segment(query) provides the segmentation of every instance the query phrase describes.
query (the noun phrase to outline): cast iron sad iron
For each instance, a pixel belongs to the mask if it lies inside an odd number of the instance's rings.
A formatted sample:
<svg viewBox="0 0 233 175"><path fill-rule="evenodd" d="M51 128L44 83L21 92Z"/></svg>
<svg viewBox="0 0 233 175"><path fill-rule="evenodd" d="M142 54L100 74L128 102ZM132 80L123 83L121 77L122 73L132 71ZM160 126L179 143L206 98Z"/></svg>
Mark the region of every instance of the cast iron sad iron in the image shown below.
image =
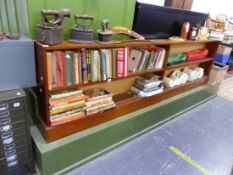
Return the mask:
<svg viewBox="0 0 233 175"><path fill-rule="evenodd" d="M36 40L42 43L51 45L54 44L58 44L62 42L63 42L63 25L64 17L70 17L70 13L69 9L64 9L60 10L42 10L41 13L41 24L38 24L36 28Z"/></svg>
<svg viewBox="0 0 233 175"><path fill-rule="evenodd" d="M70 30L70 41L73 42L90 43L94 42L93 41L93 30L89 28L92 24L94 19L94 17L86 15L75 15L74 19L75 19L76 26Z"/></svg>
<svg viewBox="0 0 233 175"><path fill-rule="evenodd" d="M110 29L109 31L108 28L109 20L107 19L105 19L101 21L102 31L101 29L97 30L98 36L98 41L96 42L103 43L112 43L112 37L113 33Z"/></svg>

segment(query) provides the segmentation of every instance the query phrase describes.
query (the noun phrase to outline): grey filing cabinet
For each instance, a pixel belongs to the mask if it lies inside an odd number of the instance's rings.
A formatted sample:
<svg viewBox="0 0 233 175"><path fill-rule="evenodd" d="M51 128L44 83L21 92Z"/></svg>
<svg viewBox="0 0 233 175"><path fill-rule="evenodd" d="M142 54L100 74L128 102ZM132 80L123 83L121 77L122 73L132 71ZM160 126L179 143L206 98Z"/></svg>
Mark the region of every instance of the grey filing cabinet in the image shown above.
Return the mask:
<svg viewBox="0 0 233 175"><path fill-rule="evenodd" d="M32 152L31 141L29 129L29 123L28 116L26 106L26 97L25 92L21 89L16 90L12 90L8 91L0 92L0 174L6 172L17 169L17 168L22 166L27 165L30 170L34 173L34 166Z"/></svg>
<svg viewBox="0 0 233 175"><path fill-rule="evenodd" d="M31 39L25 36L21 36L19 40L12 40L6 39L0 40L0 91L4 91L21 88L31 87L36 86L35 60L34 45L34 41Z"/></svg>

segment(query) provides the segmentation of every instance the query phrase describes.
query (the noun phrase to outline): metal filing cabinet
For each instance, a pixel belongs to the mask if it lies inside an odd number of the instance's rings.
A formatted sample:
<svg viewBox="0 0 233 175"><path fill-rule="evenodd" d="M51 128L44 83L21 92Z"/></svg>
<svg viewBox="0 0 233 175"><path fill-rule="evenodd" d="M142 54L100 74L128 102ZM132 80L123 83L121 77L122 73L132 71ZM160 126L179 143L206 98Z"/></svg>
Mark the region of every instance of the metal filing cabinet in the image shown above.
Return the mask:
<svg viewBox="0 0 233 175"><path fill-rule="evenodd" d="M0 173L7 172L15 169L26 164L33 173L34 171L34 167L32 153L31 142L29 128L28 117L26 107L26 99L25 92L21 89L17 89L19 90L15 90L0 92Z"/></svg>

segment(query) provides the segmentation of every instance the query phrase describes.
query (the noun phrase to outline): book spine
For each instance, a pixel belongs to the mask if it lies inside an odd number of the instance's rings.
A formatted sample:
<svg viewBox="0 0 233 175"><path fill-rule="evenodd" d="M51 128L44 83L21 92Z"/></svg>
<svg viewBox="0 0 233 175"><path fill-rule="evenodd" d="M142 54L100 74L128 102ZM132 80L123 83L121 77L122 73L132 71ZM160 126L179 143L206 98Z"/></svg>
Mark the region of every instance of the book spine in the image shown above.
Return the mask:
<svg viewBox="0 0 233 175"><path fill-rule="evenodd" d="M79 84L79 68L78 53L76 52L74 52L73 67L74 82L74 84Z"/></svg>
<svg viewBox="0 0 233 175"><path fill-rule="evenodd" d="M88 83L87 70L86 54L86 50L84 49L82 49L81 53L82 67L82 79L84 84L87 83Z"/></svg>
<svg viewBox="0 0 233 175"><path fill-rule="evenodd" d="M47 70L47 80L48 90L52 90L52 63L51 52L47 52L46 54L46 58Z"/></svg>
<svg viewBox="0 0 233 175"><path fill-rule="evenodd" d="M66 84L67 86L72 85L74 81L73 80L73 52L71 51L66 51L65 55L66 53L66 76L67 80Z"/></svg>
<svg viewBox="0 0 233 175"><path fill-rule="evenodd" d="M87 76L88 82L91 82L92 81L91 66L91 50L87 50L86 54L87 66Z"/></svg>
<svg viewBox="0 0 233 175"><path fill-rule="evenodd" d="M117 68L116 69L117 61L117 52L116 54L117 50L118 49L112 49L112 57L113 65L112 63L113 67L112 66L113 74L112 72L114 80L116 78L117 78L116 72Z"/></svg>
<svg viewBox="0 0 233 175"><path fill-rule="evenodd" d="M124 76L124 48L118 48L117 51L117 78L120 78Z"/></svg>
<svg viewBox="0 0 233 175"><path fill-rule="evenodd" d="M101 58L100 53L101 52L97 51L97 65L98 77L98 81L101 81Z"/></svg>
<svg viewBox="0 0 233 175"><path fill-rule="evenodd" d="M66 75L65 68L65 61L63 56L63 52L61 51L57 51L55 52L56 58L56 79L57 87L64 87L65 83L64 84Z"/></svg>
<svg viewBox="0 0 233 175"><path fill-rule="evenodd" d="M106 65L106 50L105 49L101 49L101 61L102 75L102 80L107 80L107 71L106 68L107 70Z"/></svg>
<svg viewBox="0 0 233 175"><path fill-rule="evenodd" d="M127 77L128 76L129 68L129 49L128 48L124 48L124 77Z"/></svg>
<svg viewBox="0 0 233 175"><path fill-rule="evenodd" d="M92 82L96 82L98 79L98 52L97 50L93 50L91 53L91 62L92 60L91 64L91 68L92 78Z"/></svg>
<svg viewBox="0 0 233 175"><path fill-rule="evenodd" d="M51 61L52 67L52 88L56 88L56 56L54 52L51 52L51 56L52 62Z"/></svg>

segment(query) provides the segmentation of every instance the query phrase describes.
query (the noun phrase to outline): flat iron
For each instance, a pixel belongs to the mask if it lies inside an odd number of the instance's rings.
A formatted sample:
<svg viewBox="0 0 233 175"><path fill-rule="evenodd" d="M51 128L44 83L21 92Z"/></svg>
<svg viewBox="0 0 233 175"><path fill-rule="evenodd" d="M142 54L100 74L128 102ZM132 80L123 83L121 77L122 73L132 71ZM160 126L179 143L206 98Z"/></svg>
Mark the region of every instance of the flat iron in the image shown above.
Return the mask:
<svg viewBox="0 0 233 175"><path fill-rule="evenodd" d="M109 31L108 28L109 20L107 19L105 19L101 21L102 31L101 29L97 30L98 36L98 41L96 42L103 43L112 43L112 37L113 33L110 29Z"/></svg>
<svg viewBox="0 0 233 175"><path fill-rule="evenodd" d="M70 13L69 9L64 9L60 10L42 10L41 13L41 24L38 24L36 27L36 40L44 44L46 44L50 45L62 43L64 38L63 35L63 25L64 17L70 17Z"/></svg>
<svg viewBox="0 0 233 175"><path fill-rule="evenodd" d="M94 18L93 16L83 15L75 15L74 19L75 19L76 26L70 30L70 41L73 42L88 43L92 43L93 41L93 31L94 30L90 29L91 24L92 25Z"/></svg>

